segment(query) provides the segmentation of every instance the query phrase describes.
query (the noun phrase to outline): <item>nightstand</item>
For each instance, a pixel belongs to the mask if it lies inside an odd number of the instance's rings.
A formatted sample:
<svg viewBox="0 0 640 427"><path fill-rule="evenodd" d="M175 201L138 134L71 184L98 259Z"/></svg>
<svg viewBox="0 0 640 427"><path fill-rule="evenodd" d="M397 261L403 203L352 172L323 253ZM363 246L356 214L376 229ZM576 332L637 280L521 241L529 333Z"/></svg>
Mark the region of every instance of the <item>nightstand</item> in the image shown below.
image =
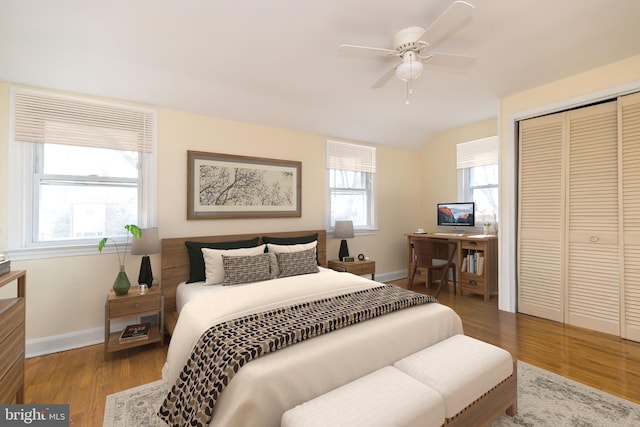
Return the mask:
<svg viewBox="0 0 640 427"><path fill-rule="evenodd" d="M164 335L163 331L164 317L164 299L160 286L155 286L148 290L145 294L141 295L138 286L131 286L127 295L121 296L116 296L113 290L110 291L105 304L105 332L104 355L106 360L109 353L158 342L162 345L164 344ZM159 321L158 325L152 325L149 331L149 338L132 342L120 343L119 337L122 331L111 332L111 321L116 318L151 312L159 312Z"/></svg>
<svg viewBox="0 0 640 427"><path fill-rule="evenodd" d="M337 260L328 260L328 267L334 270L344 272L348 272L356 275L360 275L371 274L371 279L375 281L375 261L371 260L367 261L361 261L357 260L353 262L345 262Z"/></svg>

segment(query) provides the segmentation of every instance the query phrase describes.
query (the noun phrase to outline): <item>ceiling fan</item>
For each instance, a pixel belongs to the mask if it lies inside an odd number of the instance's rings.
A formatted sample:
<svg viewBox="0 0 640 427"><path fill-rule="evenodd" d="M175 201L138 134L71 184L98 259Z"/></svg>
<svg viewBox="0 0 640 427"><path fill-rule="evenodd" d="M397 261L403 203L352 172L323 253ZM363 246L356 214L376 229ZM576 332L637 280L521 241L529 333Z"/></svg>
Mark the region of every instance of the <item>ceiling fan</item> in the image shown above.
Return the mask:
<svg viewBox="0 0 640 427"><path fill-rule="evenodd" d="M428 28L418 27L408 27L397 32L393 38L392 49L344 44L337 49L341 52L356 51L388 58L400 58L401 62L395 65L373 84L372 88L379 88L385 85L393 75L407 83L407 96L406 103L409 104L409 96L412 92L411 82L420 76L426 63L435 64L446 66L463 67L471 65L477 59L473 57L432 51L431 48L436 42L458 30L471 19L475 6L463 1L454 1Z"/></svg>

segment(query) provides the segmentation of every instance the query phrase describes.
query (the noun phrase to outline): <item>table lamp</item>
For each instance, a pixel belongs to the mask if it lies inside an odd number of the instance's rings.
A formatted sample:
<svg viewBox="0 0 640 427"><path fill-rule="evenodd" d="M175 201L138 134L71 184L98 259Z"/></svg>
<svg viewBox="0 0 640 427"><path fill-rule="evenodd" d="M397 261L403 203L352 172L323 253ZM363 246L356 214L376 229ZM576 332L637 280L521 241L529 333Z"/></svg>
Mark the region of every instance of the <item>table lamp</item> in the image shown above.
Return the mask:
<svg viewBox="0 0 640 427"><path fill-rule="evenodd" d="M346 240L348 238L353 238L354 236L353 222L350 220L346 221L336 221L334 227L334 231L333 236L336 238L340 238L342 239L339 252L339 259L342 261L344 258L349 256L348 246Z"/></svg>
<svg viewBox="0 0 640 427"><path fill-rule="evenodd" d="M152 228L142 229L142 235L140 239L133 239L131 249L131 255L143 255L142 259L138 281L139 284L147 284L150 289L153 282L153 277L149 255L159 253L161 248L157 228Z"/></svg>

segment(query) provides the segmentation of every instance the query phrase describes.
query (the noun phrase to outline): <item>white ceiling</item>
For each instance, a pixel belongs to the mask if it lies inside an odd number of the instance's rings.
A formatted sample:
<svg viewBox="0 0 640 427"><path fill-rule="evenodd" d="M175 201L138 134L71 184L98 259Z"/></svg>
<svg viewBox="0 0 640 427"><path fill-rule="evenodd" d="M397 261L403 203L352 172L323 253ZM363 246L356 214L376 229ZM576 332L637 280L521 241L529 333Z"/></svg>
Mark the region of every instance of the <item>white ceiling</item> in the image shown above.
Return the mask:
<svg viewBox="0 0 640 427"><path fill-rule="evenodd" d="M406 147L419 147L439 132L473 122L497 116L500 97L640 54L640 0L466 0L476 7L473 20L457 32L434 46L434 50L478 57L475 63L466 70L426 67L422 76L414 83L409 105L405 105L406 85L395 77L381 89L370 88L393 63L375 57L345 56L336 51L341 43L390 48L393 34L407 26L429 26L454 0L107 0L1 0L0 5L0 80L142 103L242 121L309 132L346 139Z"/></svg>

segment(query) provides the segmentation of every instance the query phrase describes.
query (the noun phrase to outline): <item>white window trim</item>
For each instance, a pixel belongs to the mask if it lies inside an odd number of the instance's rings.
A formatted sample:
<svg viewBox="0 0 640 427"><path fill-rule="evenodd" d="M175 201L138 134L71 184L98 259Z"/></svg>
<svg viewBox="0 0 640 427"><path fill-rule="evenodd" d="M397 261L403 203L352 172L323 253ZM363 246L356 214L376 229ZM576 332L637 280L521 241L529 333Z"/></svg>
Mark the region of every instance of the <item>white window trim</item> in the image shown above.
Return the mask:
<svg viewBox="0 0 640 427"><path fill-rule="evenodd" d="M374 158L372 162L363 166L359 165L353 169L370 172L370 193L372 200L369 200L370 205L371 223L369 227L354 227L354 235L358 236L373 235L377 234L378 228L377 219L378 215L377 194L377 158ZM325 143L325 204L326 208L325 223L325 227L327 231L327 237L333 238L334 224L331 223L331 199L330 172L332 163L328 157L328 144L332 143L352 145L356 147L360 146L368 148L375 148L377 157L377 148L367 145L329 139Z"/></svg>
<svg viewBox="0 0 640 427"><path fill-rule="evenodd" d="M97 253L98 240L94 243L63 244L57 245L30 245L28 241L30 235L26 227L33 222L31 201L25 196L33 194L35 183L33 179L34 173L33 166L33 144L14 141L15 105L15 93L18 89L23 92L28 90L11 86L10 91L8 166L8 204L11 208L8 212L8 247L6 251L11 260L23 260L70 256L93 255ZM141 221L140 228L157 226L157 111L138 107L126 106L128 108L153 114L153 129L152 154L142 156L143 166L143 174L142 178L143 186L140 215ZM107 253L115 252L115 248L108 244L103 251ZM97 103L112 106L117 104L91 100ZM32 188L26 195L24 188ZM47 93L43 91L32 91L38 93ZM79 99L74 96L69 99Z"/></svg>
<svg viewBox="0 0 640 427"><path fill-rule="evenodd" d="M499 164L499 139L497 135L461 143L456 144L457 191L457 196L459 201L472 201L473 188L477 189L488 188L497 188L500 192L500 181L498 178L498 184L472 187L470 184L470 168L494 164ZM478 221L480 218L475 211L476 219L476 223L475 228L480 228L483 223Z"/></svg>

